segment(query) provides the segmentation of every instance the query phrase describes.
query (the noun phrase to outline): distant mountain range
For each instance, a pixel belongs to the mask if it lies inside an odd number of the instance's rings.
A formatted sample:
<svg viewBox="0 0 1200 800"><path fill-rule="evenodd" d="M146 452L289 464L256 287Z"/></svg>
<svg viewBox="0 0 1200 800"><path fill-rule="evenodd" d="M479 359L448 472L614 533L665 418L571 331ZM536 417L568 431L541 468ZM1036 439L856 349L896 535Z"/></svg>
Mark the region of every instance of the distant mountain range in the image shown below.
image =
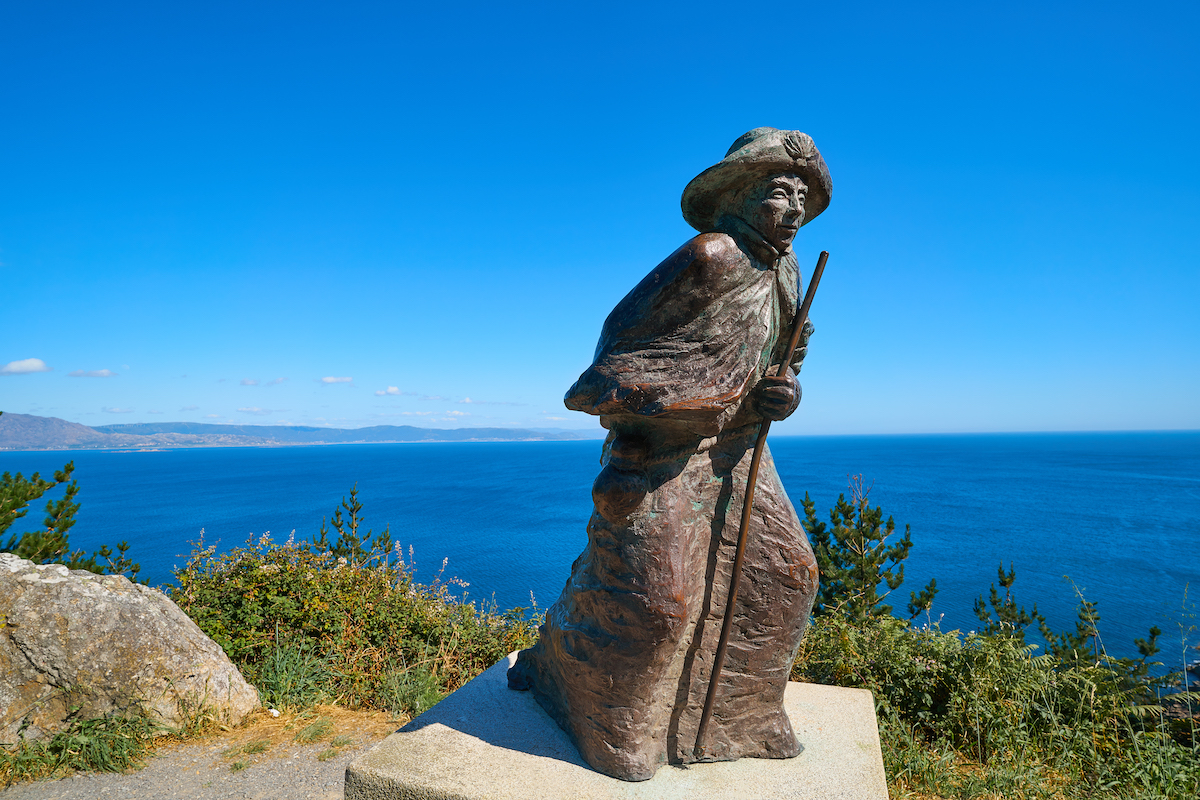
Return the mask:
<svg viewBox="0 0 1200 800"><path fill-rule="evenodd" d="M575 440L600 438L601 432L552 429L469 428L447 429L429 429L410 426L377 426L355 429L322 428L305 426L226 425L182 422L123 424L90 427L56 418L3 412L0 416L0 450L121 449L152 449L186 447L238 446L267 446L344 443L530 441Z"/></svg>

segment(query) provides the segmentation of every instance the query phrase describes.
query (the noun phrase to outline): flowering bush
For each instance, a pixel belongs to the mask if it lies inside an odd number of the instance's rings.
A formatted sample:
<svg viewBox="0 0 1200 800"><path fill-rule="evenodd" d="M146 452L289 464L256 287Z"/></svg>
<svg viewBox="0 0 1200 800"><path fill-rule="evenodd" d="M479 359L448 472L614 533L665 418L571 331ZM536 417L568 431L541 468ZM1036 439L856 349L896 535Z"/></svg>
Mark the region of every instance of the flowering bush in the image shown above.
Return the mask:
<svg viewBox="0 0 1200 800"><path fill-rule="evenodd" d="M520 608L505 613L459 600L450 594L453 580L424 586L413 582L411 568L394 552L363 560L349 560L331 550L294 542L276 543L267 535L221 555L212 546L198 545L186 565L177 574L171 597L232 659L271 704L295 706L326 699L350 706L416 712L440 692L452 691L513 650L532 644L537 624Z"/></svg>

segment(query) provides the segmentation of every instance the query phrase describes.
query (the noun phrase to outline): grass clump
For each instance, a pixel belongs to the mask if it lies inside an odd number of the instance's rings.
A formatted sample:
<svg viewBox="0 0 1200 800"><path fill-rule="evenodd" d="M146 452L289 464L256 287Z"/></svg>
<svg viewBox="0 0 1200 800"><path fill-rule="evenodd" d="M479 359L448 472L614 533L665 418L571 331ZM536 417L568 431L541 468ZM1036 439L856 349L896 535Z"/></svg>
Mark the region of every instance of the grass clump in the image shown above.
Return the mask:
<svg viewBox="0 0 1200 800"><path fill-rule="evenodd" d="M360 531L361 507L354 489L319 535L310 543L275 543L266 534L222 555L200 544L178 574L171 598L216 642L260 690L265 705L277 708L306 708L322 702L417 715L513 650L531 645L536 634L536 620L528 619L523 608L504 613L457 599L450 590L461 584L453 579L422 585L413 581L411 564L404 561L386 531L378 535Z"/></svg>
<svg viewBox="0 0 1200 800"><path fill-rule="evenodd" d="M316 756L319 761L326 761L338 756L341 748L351 744L352 740L349 736L340 735L335 737L331 740L329 748L323 751Z"/></svg>
<svg viewBox="0 0 1200 800"><path fill-rule="evenodd" d="M144 716L133 716L78 720L49 739L31 742L22 739L14 750L0 749L0 786L7 786L20 781L62 777L76 771L109 772L123 772L141 765L152 741L161 731L160 727Z"/></svg>
<svg viewBox="0 0 1200 800"><path fill-rule="evenodd" d="M265 752L271 747L271 742L265 739L254 739L237 746L229 748L222 754L227 757L236 757L242 755L257 755Z"/></svg>
<svg viewBox="0 0 1200 800"><path fill-rule="evenodd" d="M254 740L246 744L242 751L248 755L254 755L263 753L270 748L270 741L259 739L258 740Z"/></svg>
<svg viewBox="0 0 1200 800"><path fill-rule="evenodd" d="M327 737L333 733L333 725L332 721L325 717L320 717L302 729L295 735L294 740L301 744L307 744L317 742Z"/></svg>

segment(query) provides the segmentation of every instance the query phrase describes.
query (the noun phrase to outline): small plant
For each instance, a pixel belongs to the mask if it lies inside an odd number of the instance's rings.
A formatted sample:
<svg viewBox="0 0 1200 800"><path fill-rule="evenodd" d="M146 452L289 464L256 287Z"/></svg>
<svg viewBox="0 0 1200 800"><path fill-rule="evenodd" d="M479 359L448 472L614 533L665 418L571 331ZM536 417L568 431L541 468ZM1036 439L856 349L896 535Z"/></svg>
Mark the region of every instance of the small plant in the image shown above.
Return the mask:
<svg viewBox="0 0 1200 800"><path fill-rule="evenodd" d="M334 728L332 721L325 717L320 717L302 729L295 735L294 739L297 743L304 744L316 742L332 734Z"/></svg>
<svg viewBox="0 0 1200 800"><path fill-rule="evenodd" d="M243 752L249 755L261 754L270 748L270 741L263 739L257 739L246 744L243 749Z"/></svg>
<svg viewBox="0 0 1200 800"><path fill-rule="evenodd" d="M265 739L257 739L229 748L224 751L223 755L230 758L242 755L256 755L265 752L269 749L270 745L269 741Z"/></svg>
<svg viewBox="0 0 1200 800"><path fill-rule="evenodd" d="M339 749L350 744L353 740L348 736L340 735L333 738L330 743L330 747L317 755L318 761L326 761L336 757L339 753Z"/></svg>
<svg viewBox="0 0 1200 800"><path fill-rule="evenodd" d="M241 759L234 762L230 765L230 771L233 773L237 773L247 768L251 764L247 759Z"/></svg>
<svg viewBox="0 0 1200 800"><path fill-rule="evenodd" d="M374 563L387 564L393 550L389 527L377 535L370 530L363 534L358 533L361 522L360 513L363 507L357 497L358 489L356 483L350 492L349 499L343 498L340 506L336 508L330 522L339 537L332 544L328 538L330 532L323 518L319 534L313 538L312 548L314 552L331 554L336 558L345 559L348 564L358 567ZM343 519L343 510L347 513Z"/></svg>
<svg viewBox="0 0 1200 800"><path fill-rule="evenodd" d="M975 614L984 626L980 633L985 636L1011 636L1023 644L1025 640L1025 628L1036 621L1044 627L1046 620L1039 612L1035 603L1031 612L1027 612L1023 606L1018 606L1013 597L1012 588L1016 575L1010 562L1009 571L1005 572L1002 563L998 568L998 582L1006 594L1001 598L995 584L990 585L989 601L991 608L990 612L982 596L976 599L974 606Z"/></svg>

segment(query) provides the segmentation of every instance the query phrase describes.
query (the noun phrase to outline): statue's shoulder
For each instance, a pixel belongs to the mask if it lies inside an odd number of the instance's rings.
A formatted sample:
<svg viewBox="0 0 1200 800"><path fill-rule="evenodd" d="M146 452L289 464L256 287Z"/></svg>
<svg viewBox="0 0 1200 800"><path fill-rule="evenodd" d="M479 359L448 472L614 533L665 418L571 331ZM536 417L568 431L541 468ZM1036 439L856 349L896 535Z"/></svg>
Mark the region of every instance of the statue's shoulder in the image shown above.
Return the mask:
<svg viewBox="0 0 1200 800"><path fill-rule="evenodd" d="M741 252L732 236L719 232L706 232L693 237L685 246L695 259L714 262L735 259L741 257Z"/></svg>
<svg viewBox="0 0 1200 800"><path fill-rule="evenodd" d="M607 325L617 321L626 324L648 313L643 306L648 303L658 307L666 298L684 295L696 298L714 293L711 285L724 286L744 263L749 263L732 237L723 233L713 232L699 234L686 242L657 266L619 303L610 316Z"/></svg>
<svg viewBox="0 0 1200 800"><path fill-rule="evenodd" d="M719 232L708 232L694 236L681 250L688 251L689 270L701 283L717 282L722 284L733 279L732 275L739 274L750 262L733 237L728 234Z"/></svg>

